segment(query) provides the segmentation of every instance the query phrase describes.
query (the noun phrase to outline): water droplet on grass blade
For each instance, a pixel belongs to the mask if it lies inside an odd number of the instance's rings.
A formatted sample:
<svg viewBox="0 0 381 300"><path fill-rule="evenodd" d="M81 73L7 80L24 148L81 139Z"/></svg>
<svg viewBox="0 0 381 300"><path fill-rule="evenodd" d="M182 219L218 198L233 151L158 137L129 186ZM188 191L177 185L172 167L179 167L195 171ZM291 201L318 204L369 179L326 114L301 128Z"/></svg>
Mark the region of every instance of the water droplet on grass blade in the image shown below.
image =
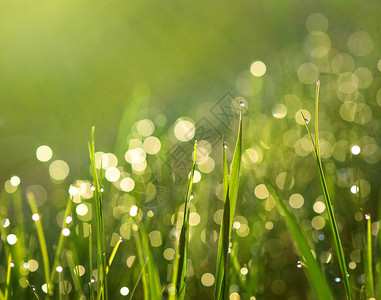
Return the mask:
<svg viewBox="0 0 381 300"><path fill-rule="evenodd" d="M91 191L95 191L95 186L93 185L91 185L90 189Z"/></svg>
<svg viewBox="0 0 381 300"><path fill-rule="evenodd" d="M15 265L14 261L11 261L10 263L10 267L13 268Z"/></svg>
<svg viewBox="0 0 381 300"><path fill-rule="evenodd" d="M223 144L223 148L226 149L228 148L228 145L225 141Z"/></svg>
<svg viewBox="0 0 381 300"><path fill-rule="evenodd" d="M240 100L240 107L243 107L241 108L245 107L245 102L242 100Z"/></svg>
<svg viewBox="0 0 381 300"><path fill-rule="evenodd" d="M336 280L334 281L338 283L341 282L341 279L338 277L337 277L333 280Z"/></svg>
<svg viewBox="0 0 381 300"><path fill-rule="evenodd" d="M94 283L95 282L95 278L96 277L92 276L91 281L91 283Z"/></svg>
<svg viewBox="0 0 381 300"><path fill-rule="evenodd" d="M302 268L302 264L301 261L298 261L296 266L298 267L296 268Z"/></svg>
<svg viewBox="0 0 381 300"><path fill-rule="evenodd" d="M370 214L365 214L365 219L368 220L370 219Z"/></svg>

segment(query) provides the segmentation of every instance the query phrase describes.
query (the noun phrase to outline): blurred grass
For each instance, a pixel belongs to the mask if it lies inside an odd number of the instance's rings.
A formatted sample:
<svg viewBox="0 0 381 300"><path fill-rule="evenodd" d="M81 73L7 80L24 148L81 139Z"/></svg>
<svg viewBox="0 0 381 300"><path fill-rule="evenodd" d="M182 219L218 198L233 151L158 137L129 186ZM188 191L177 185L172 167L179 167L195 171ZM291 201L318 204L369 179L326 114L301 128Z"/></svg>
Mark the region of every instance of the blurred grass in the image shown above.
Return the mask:
<svg viewBox="0 0 381 300"><path fill-rule="evenodd" d="M337 299L346 297L338 281L340 272L333 249L334 241L329 233L327 208L319 213L315 205L324 202L317 173L311 170L314 160L308 138L298 117L300 108L312 112L314 107L312 82L300 76L299 66L308 63L314 65L323 84L319 125L321 153L327 188L330 192L354 297L366 292L372 296L372 270L376 279L374 290L376 297L380 284L379 198L380 162L380 84L379 71L380 5L377 1L333 3L329 0L308 2L301 1L222 3L186 3L166 5L146 2L104 4L96 0L91 7L75 1L32 3L21 2L5 4L0 14L0 37L4 46L0 50L0 88L3 100L0 115L0 180L2 184L15 174L21 177L21 184L12 193L1 189L0 210L2 243L0 247L0 286L2 293L7 287L15 298L34 298L45 282L44 261L51 258L45 265L57 266L54 259L61 248L63 271L58 289L71 288L70 294L61 297L94 297L93 291L100 294L95 282L90 282L100 269L92 264L100 261L98 249L103 247L108 258L113 257L113 264L108 273L105 259L103 265L109 284L109 299L119 298L128 286L129 296L140 299L149 294L159 297L170 282L176 239L173 233L186 184L171 171L177 171L169 157L174 145L190 146L174 138L174 121L181 117L191 118L194 124L206 118L232 146L235 140L236 124L228 130L209 114L210 110L226 92L245 97L248 110L244 112L245 134L242 147L242 163L239 194L234 212L228 216L233 243L226 294L243 299L314 299L312 277L322 275ZM207 173L196 167L202 178L197 187L190 215L188 258L186 265L187 299L211 299L218 280L215 276L220 225L226 191L221 179L224 168L221 155L214 144L209 155L215 163L214 171ZM130 192L120 191L117 183L104 182L104 232L99 236L94 221L94 198L77 197L72 205L73 218L67 243L60 243L68 187L77 180L90 181L86 136L91 125L97 126L97 150L116 153L122 178L133 178L136 187ZM314 263L302 262L310 268L301 273L295 264L301 255L294 247L292 230L288 233L271 197L261 194L261 175L273 183L279 197L287 202L289 219L295 218L306 242L313 243ZM146 154L147 167L144 174L135 171L123 160L132 140L137 138L143 145L145 137L138 134L136 121L150 119L154 125L153 135L161 141L161 151L156 155ZM49 174L49 164L36 161L34 150L44 143L53 149L53 160L62 159L68 162L71 171L64 181L54 181ZM46 251L40 252L38 239L25 196L35 184L43 187L44 197L37 193L37 210L43 218ZM356 55L348 48L348 39L356 30L367 31L374 41L374 49L366 56ZM354 93L343 95L340 76L346 72L356 73L360 67L372 73L372 81L368 88L360 72L355 74L358 84ZM323 13L330 23L324 34L313 34L306 29L306 19L315 12ZM322 57L312 56L313 37L328 35L331 44L328 54ZM267 68L265 76L255 77L249 72L253 60L263 60ZM11 283L7 286L7 258L11 255L15 262ZM133 204L139 208L134 220L140 231L135 231L128 212ZM85 203L93 217L79 216L77 208ZM364 211L372 213L372 222L367 222L367 234L363 229ZM354 159L350 149L358 143L362 152ZM35 260L40 264L35 272L24 266ZM18 237L15 246L6 240L11 233ZM350 55L341 67L337 55ZM286 114L280 118L279 104L286 106ZM226 151L227 161L234 155L230 146ZM303 199L302 206L294 206L293 199ZM161 125L155 119L162 114L165 120ZM311 273L311 263L322 271ZM328 291L322 280L317 280L323 288L318 291ZM30 289L25 280L36 286L36 290ZM190 171L190 155L185 170ZM117 243L121 234L126 242Z"/></svg>

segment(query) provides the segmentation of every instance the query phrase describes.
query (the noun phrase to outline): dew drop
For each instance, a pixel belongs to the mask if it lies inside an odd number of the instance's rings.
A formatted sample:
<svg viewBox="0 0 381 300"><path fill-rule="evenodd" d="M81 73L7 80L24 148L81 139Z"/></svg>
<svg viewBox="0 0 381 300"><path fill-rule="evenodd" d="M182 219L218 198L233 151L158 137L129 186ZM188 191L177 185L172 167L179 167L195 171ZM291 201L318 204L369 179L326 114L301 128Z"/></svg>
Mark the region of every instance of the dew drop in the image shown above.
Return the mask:
<svg viewBox="0 0 381 300"><path fill-rule="evenodd" d="M228 148L228 145L225 141L223 144L223 148L226 149Z"/></svg>
<svg viewBox="0 0 381 300"><path fill-rule="evenodd" d="M190 196L190 200L192 200L194 197L193 191Z"/></svg>
<svg viewBox="0 0 381 300"><path fill-rule="evenodd" d="M11 261L10 263L10 267L12 267L12 269L15 265L14 261Z"/></svg>
<svg viewBox="0 0 381 300"><path fill-rule="evenodd" d="M245 102L242 100L240 100L240 107L243 107L241 108L245 107Z"/></svg>
<svg viewBox="0 0 381 300"><path fill-rule="evenodd" d="M232 253L231 252L231 248L229 246L228 250L228 254Z"/></svg>
<svg viewBox="0 0 381 300"><path fill-rule="evenodd" d="M95 191L95 186L93 185L91 185L90 189L91 191Z"/></svg>
<svg viewBox="0 0 381 300"><path fill-rule="evenodd" d="M122 236L121 238L120 236L119 242L122 242L123 240Z"/></svg>
<svg viewBox="0 0 381 300"><path fill-rule="evenodd" d="M296 266L298 267L296 268L302 268L302 264L301 261L298 261Z"/></svg>
<svg viewBox="0 0 381 300"><path fill-rule="evenodd" d="M341 279L338 277L337 277L333 280L336 280L334 281L338 283L341 282Z"/></svg>
<svg viewBox="0 0 381 300"><path fill-rule="evenodd" d="M36 291L36 287L33 285L31 285L32 290L35 291Z"/></svg>
<svg viewBox="0 0 381 300"><path fill-rule="evenodd" d="M370 214L365 214L365 219L368 220L370 219Z"/></svg>
<svg viewBox="0 0 381 300"><path fill-rule="evenodd" d="M102 194L104 191L104 186L102 185L100 190Z"/></svg>
<svg viewBox="0 0 381 300"><path fill-rule="evenodd" d="M96 277L92 276L91 281L91 283L94 283L95 282L95 278Z"/></svg>

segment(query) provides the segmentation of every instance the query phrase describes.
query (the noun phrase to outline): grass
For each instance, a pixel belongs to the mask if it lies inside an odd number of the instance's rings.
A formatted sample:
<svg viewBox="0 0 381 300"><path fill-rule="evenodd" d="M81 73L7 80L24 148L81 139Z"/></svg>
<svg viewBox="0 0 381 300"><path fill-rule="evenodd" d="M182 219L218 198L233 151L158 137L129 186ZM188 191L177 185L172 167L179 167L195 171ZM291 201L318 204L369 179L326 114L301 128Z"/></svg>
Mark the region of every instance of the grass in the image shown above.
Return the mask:
<svg viewBox="0 0 381 300"><path fill-rule="evenodd" d="M228 174L228 169L226 155L227 144L223 143L223 186L224 208L219 238L217 258L216 273L215 299L225 299L227 290L228 278L228 256L231 237L231 232L236 205L239 181L239 176L242 152L242 109L240 109L240 117L237 142L234 153L230 174Z"/></svg>
<svg viewBox="0 0 381 300"><path fill-rule="evenodd" d="M9 242L1 247L5 260L4 277L0 291L0 299L8 299L16 296L40 299L41 287L46 283L46 299L114 299L122 295L134 299L164 299L177 300L201 298L228 299L280 299L285 296L284 285L291 276L297 280L289 294L291 300L299 293L298 286L303 286L302 295L307 299L340 299L343 295L341 282L347 299L371 299L377 297L381 274L375 266L375 261L379 262L379 251L373 251L372 231L377 224L372 222L370 214L365 215L365 229L361 227L358 234L361 238L361 245L350 252L341 243L348 227L341 233L339 203L333 205L330 193L332 188L323 167L319 136L319 82L316 86L314 136L310 132L308 120L303 116L308 137L312 145L321 191L312 193L322 194L326 209L324 217L330 227L323 244L318 238L325 229L312 230L306 225L311 223L306 213L287 204L286 198L297 191L286 192L279 183L274 184L274 166L264 170L259 164L247 168L247 152L244 147L246 140L243 135L243 114L244 104L240 102L240 111L234 147L229 147L223 140L219 167L216 172L217 176L206 185L197 186L196 173L200 167L197 158L204 149L196 140L194 144L191 164L186 165L188 175L187 186L168 179L167 183L171 190L185 189L185 199L179 202L171 191L169 198L155 206L149 206L152 199L146 199L137 193L122 193L104 179L103 158L98 166L95 147L95 128L91 129L91 140L88 144L92 179L90 189L93 193L89 200L71 195L61 208L58 225L60 231L52 232L48 226L49 215L31 191L26 193L35 229L31 230L23 220L27 214L23 209L23 197L19 189L9 197L3 191L1 199L7 209L7 214L0 210L2 220L8 214L20 223L13 227L5 225L1 227L2 238L14 231L19 239L15 247ZM261 275L273 259L280 266L272 270L272 284L266 287ZM355 276L348 273L348 256L362 274L363 281L356 282ZM134 184L148 191L150 182L145 178L145 173L137 173ZM87 203L93 218L82 219L78 209L83 203ZM35 257L43 264L34 274L25 265ZM157 157L149 172L163 174L161 158ZM253 198L253 192L262 183L266 184L265 197ZM124 143L121 132L118 136L118 151L123 152ZM322 262L321 256L324 251L333 254L334 260L326 259ZM208 201L211 194L219 194L221 202ZM341 273L340 283L333 283L332 274L337 278L336 269ZM286 259L277 259L276 254L280 250L287 253ZM362 261L356 255L358 247L362 248ZM358 240L356 231L353 235L353 244ZM38 282L39 288L35 288L29 283ZM132 178L131 174L123 171L126 178ZM289 234L282 232L285 223ZM272 210L273 204L277 207L279 214ZM251 190L249 194L244 191L249 186ZM243 229L251 233L242 235ZM262 146L266 148L266 143L261 140ZM20 287L20 283L24 284L24 291ZM363 186L359 194L361 199Z"/></svg>
<svg viewBox="0 0 381 300"><path fill-rule="evenodd" d="M335 217L333 206L330 198L327 184L324 173L320 155L319 142L319 133L318 126L319 122L318 117L319 97L320 81L317 81L316 85L315 108L315 143L308 128L308 121L303 115L306 125L307 131L312 143L318 168L319 176L321 185L328 214L330 228L333 237L334 245L336 252L341 271L342 278L345 287L347 299L352 300L352 291L349 279L345 257Z"/></svg>

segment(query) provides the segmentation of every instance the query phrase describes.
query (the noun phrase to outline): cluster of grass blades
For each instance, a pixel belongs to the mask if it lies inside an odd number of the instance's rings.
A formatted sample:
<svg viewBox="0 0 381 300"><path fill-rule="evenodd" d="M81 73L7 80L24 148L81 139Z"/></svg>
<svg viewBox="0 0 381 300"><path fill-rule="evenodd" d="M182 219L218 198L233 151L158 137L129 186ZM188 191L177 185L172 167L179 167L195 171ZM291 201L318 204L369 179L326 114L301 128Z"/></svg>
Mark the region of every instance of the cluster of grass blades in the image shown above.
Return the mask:
<svg viewBox="0 0 381 300"><path fill-rule="evenodd" d="M122 241L121 237L115 244L107 261L106 237L102 204L102 160L98 171L95 160L94 131L93 126L89 146L89 151L93 180L91 188L94 193L95 217L95 226L89 225L89 241L88 245L89 263L89 291L85 293L83 289L83 283L74 270L78 264L75 246L69 243L68 247L71 251L64 251L65 247L66 235L61 231L58 241L52 266L49 261L48 248L35 198L31 192L26 194L32 212L40 247L47 293L46 299L61 299L63 294L62 262L64 258L69 267L76 293L83 298L88 292L90 299L105 300L109 299L107 276ZM165 286L161 284L158 265L155 261L145 224L130 213L131 226L137 252L137 258L140 268L133 287L128 298L132 299L137 288L141 282L144 299L186 300L187 280L187 268L190 233L190 209L192 204L194 176L196 167L197 140L194 145L193 161L185 196L182 224L175 247L175 251L169 283ZM218 242L215 278L214 300L228 299L229 286L232 280L229 274L241 272L237 256L238 241L232 241L232 230L238 195L242 150L242 108L240 114L237 139L231 164L229 169L226 151L227 145L223 140L222 147L223 179L223 194L224 204ZM314 253L308 237L274 187L263 175L257 175L265 184L287 226L300 257L297 267L303 267L316 299L335 300L335 293L331 289L324 271ZM333 246L340 270L347 300L354 300L356 290L348 275L347 266L333 207L323 169L319 146L318 115L319 92L320 82L316 83L314 137L310 132L307 119L303 116L307 132L312 144L326 208ZM370 214L366 214L365 219L363 247L364 277L365 284L360 292L361 299L375 299L376 295L374 281L372 255L372 224ZM8 266L6 270L5 289L0 290L0 300L11 298L11 286L12 270L14 256L26 258L24 253L13 253L9 247L5 247ZM73 199L68 198L62 225L62 230L67 226L66 221L71 215ZM34 287L30 286L35 298L40 299ZM97 279L92 275L95 265L97 269ZM381 282L379 272L377 272L377 283ZM96 249L92 246L95 237ZM93 253L97 260L93 263ZM246 284L240 280L240 285ZM3 235L5 228L1 228ZM22 238L22 227L20 234Z"/></svg>
<svg viewBox="0 0 381 300"><path fill-rule="evenodd" d="M278 195L272 185L264 179L268 190L275 201L280 212L298 249L302 261L298 262L298 265L304 266L311 285L318 299L335 299L329 287L327 280L320 267L318 262L311 252L312 249L305 234L283 202ZM346 297L349 300L353 299L354 295L354 290L350 282L344 253L335 217L334 211L328 189L323 169L319 148L318 111L320 82L318 81L316 85L315 110L315 140L308 127L308 121L301 112L302 116L305 121L305 126L312 144L317 164L320 181L327 210L330 229L333 239L333 244L339 264L344 285ZM364 262L365 284L361 292L362 296L361 299L375 299L372 265L372 254L371 223L370 216L368 213L365 217L367 223L366 236L364 243Z"/></svg>

